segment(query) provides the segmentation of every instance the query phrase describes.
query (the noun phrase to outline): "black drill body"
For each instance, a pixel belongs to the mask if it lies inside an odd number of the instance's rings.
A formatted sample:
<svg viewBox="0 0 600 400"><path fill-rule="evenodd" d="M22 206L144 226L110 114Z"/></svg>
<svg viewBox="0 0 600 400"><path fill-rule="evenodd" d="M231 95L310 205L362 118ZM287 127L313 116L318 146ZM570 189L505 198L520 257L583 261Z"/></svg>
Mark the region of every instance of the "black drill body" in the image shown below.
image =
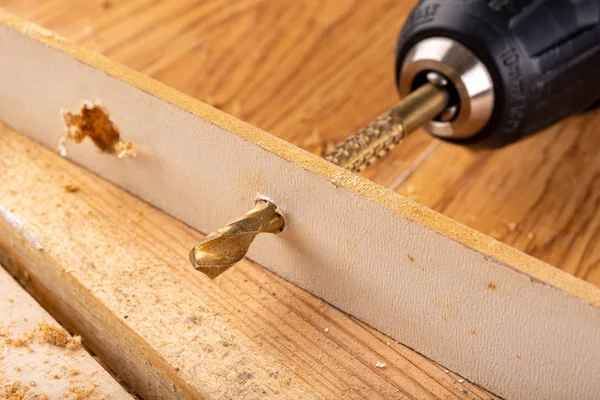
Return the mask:
<svg viewBox="0 0 600 400"><path fill-rule="evenodd" d="M589 108L600 100L600 0L422 0L411 13L400 35L397 51L396 78L400 81L404 58L413 46L423 40L432 37L447 37L461 43L473 52L487 68L493 81L494 102L493 111L488 123L472 137L461 140L487 147L501 146L519 139L573 113Z"/></svg>

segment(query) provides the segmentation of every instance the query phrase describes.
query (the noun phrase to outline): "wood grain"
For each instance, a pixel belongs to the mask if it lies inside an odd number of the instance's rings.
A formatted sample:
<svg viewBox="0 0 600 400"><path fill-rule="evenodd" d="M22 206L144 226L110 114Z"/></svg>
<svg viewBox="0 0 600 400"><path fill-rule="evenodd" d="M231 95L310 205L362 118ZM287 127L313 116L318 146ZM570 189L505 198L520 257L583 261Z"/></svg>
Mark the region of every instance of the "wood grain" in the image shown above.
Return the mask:
<svg viewBox="0 0 600 400"><path fill-rule="evenodd" d="M21 220L20 232L0 218L0 261L70 330L81 333L94 351L144 398L299 398L438 399L489 399L495 397L432 362L250 262L244 261L216 283L189 269L186 250L201 239L200 234L111 184L61 158L52 151L3 128L0 132L0 179L11 184L0 187L2 207ZM385 362L385 368L376 368L377 362Z"/></svg>
<svg viewBox="0 0 600 400"><path fill-rule="evenodd" d="M30 1L0 0L0 5L22 16L223 110L284 139L318 153L329 143L337 142L364 125L397 101L392 70L396 36L415 0L396 1L310 0L287 2L270 0L221 1L114 0L82 2L71 0ZM414 134L388 158L364 174L372 180L397 191L482 232L488 234L592 283L600 286L600 172L599 135L595 134L600 112L595 111L582 116L574 117L527 140L494 152L470 150L432 139L423 132Z"/></svg>
<svg viewBox="0 0 600 400"><path fill-rule="evenodd" d="M64 344L53 338L68 338L67 334L51 336L52 328L64 332L63 328L0 266L0 334L3 350L0 356L0 397L11 399L41 399L43 395L51 399L75 399L108 398L116 400L132 400L133 398L95 359L76 341Z"/></svg>
<svg viewBox="0 0 600 400"><path fill-rule="evenodd" d="M275 200L292 223L280 236L264 235L253 245L249 256L283 277L420 352L508 398L588 398L598 392L593 366L600 362L600 354L594 351L600 344L599 290L595 287L438 214L253 127L140 74L0 11L2 44L0 51L12 63L0 64L0 117L21 132L53 149L65 131L57 116L60 104L72 108L90 99L97 99L107 109L115 123L141 153L137 159L121 160L83 144L70 148L68 157L201 231L209 232L222 224L233 210L245 210L259 193ZM15 227L6 235L39 236ZM11 188L28 201L31 194L7 184L9 194ZM114 266L112 274L126 274L128 266ZM75 285L61 282L64 292L72 292ZM29 265L32 276L46 272ZM554 378L559 375L572 384L566 386ZM48 223L45 235L56 236ZM225 162L232 154L236 154L235 162ZM15 208L16 216L29 211ZM527 325L527 335L522 337L522 327ZM548 354L548 346L557 349Z"/></svg>

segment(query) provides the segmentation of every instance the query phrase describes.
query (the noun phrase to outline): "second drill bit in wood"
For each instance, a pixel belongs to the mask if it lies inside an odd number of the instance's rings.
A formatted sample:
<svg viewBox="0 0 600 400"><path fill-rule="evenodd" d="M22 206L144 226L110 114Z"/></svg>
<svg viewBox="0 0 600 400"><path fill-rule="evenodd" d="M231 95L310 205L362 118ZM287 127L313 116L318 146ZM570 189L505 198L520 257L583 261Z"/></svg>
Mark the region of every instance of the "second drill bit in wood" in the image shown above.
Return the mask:
<svg viewBox="0 0 600 400"><path fill-rule="evenodd" d="M267 200L259 199L253 209L240 218L210 234L190 251L189 257L193 267L213 279L231 267L245 256L254 238L260 233L277 233L283 230L285 223L283 216L274 204Z"/></svg>

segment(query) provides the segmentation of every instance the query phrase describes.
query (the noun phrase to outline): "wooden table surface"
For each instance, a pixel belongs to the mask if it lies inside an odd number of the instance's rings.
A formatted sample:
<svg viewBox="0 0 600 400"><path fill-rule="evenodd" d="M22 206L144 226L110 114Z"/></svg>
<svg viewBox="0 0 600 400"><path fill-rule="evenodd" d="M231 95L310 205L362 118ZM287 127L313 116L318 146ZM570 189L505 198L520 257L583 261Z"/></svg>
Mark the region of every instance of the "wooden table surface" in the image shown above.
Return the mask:
<svg viewBox="0 0 600 400"><path fill-rule="evenodd" d="M0 0L0 6L190 95L211 104L269 132L317 154L360 128L398 100L393 79L393 52L397 34L415 0L402 1L314 0L289 1L267 0L177 0L117 0L81 2L74 0ZM600 137L594 128L600 124L600 111L572 118L520 143L495 151L477 151L436 140L421 131L411 136L387 158L364 173L372 180L599 286L600 280ZM320 356L310 364L349 359L353 380L337 382L339 392L363 397L368 391L360 385L374 379L364 360L378 346L385 337L268 274L265 286L269 290L285 290L311 306L300 314L294 327L326 314L347 328L353 342L367 331L375 337L349 346L347 354L327 354L328 342L319 345ZM394 370L402 379L375 385L392 392L401 387L400 398L492 398L488 393L458 378L399 344L392 343L394 354L402 354L399 366L406 360L408 374ZM255 278L263 284L259 269L249 263L218 284L223 291L230 292L229 285ZM288 319L285 301L266 307L274 314ZM262 330L266 336L271 330L268 320Z"/></svg>
<svg viewBox="0 0 600 400"><path fill-rule="evenodd" d="M215 0L113 0L81 2L74 0L0 0L0 6L225 111L286 140L318 153L362 127L398 100L393 77L394 48L397 34L415 1L302 0L298 1L258 0L231 1ZM517 144L496 151L474 150L433 139L420 130L395 149L390 157L370 168L365 175L376 182L596 285L600 285L600 139L596 128L600 123L600 110L573 117Z"/></svg>

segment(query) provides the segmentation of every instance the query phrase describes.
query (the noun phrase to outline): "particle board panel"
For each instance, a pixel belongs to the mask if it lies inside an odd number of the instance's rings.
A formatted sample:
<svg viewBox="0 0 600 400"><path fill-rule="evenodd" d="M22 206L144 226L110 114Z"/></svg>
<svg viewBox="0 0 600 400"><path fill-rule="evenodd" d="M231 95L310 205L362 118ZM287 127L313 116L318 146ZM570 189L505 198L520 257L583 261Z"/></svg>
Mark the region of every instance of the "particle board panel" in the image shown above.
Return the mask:
<svg viewBox="0 0 600 400"><path fill-rule="evenodd" d="M86 47L104 54L185 93L217 107L275 135L318 154L329 144L337 142L364 125L397 101L393 72L395 39L415 0L394 1L300 0L292 3L275 0L181 0L176 2L161 0L117 0L82 2L75 0L30 1L0 0L1 5ZM411 136L386 159L364 173L370 179L467 225L596 285L600 283L599 216L596 197L599 170L598 157L590 152L599 146L600 136L594 134L599 112L595 111L566 121L525 141L495 152L472 150L435 140L420 131Z"/></svg>
<svg viewBox="0 0 600 400"><path fill-rule="evenodd" d="M61 108L74 109L87 100L102 103L127 140L131 140L141 153L137 159L121 160L95 152L92 146L73 147L69 157L198 229L209 232L245 209L258 194L274 199L288 217L288 227L282 235L260 238L248 256L285 278L421 352L506 397L527 398L534 394L550 398L587 397L598 391L591 366L598 362L599 302L598 289L346 171L136 73L5 14L2 30L2 49L12 62L1 65L5 90L0 98L0 115L9 125L49 146L55 146L63 131L57 114ZM572 385L564 385L557 377L567 376ZM42 58L45 69L34 67Z"/></svg>
<svg viewBox="0 0 600 400"><path fill-rule="evenodd" d="M0 336L2 340L3 348L0 358L0 396L6 399L81 399L104 398L119 400L132 400L133 398L81 345L80 338L70 336L0 265Z"/></svg>

